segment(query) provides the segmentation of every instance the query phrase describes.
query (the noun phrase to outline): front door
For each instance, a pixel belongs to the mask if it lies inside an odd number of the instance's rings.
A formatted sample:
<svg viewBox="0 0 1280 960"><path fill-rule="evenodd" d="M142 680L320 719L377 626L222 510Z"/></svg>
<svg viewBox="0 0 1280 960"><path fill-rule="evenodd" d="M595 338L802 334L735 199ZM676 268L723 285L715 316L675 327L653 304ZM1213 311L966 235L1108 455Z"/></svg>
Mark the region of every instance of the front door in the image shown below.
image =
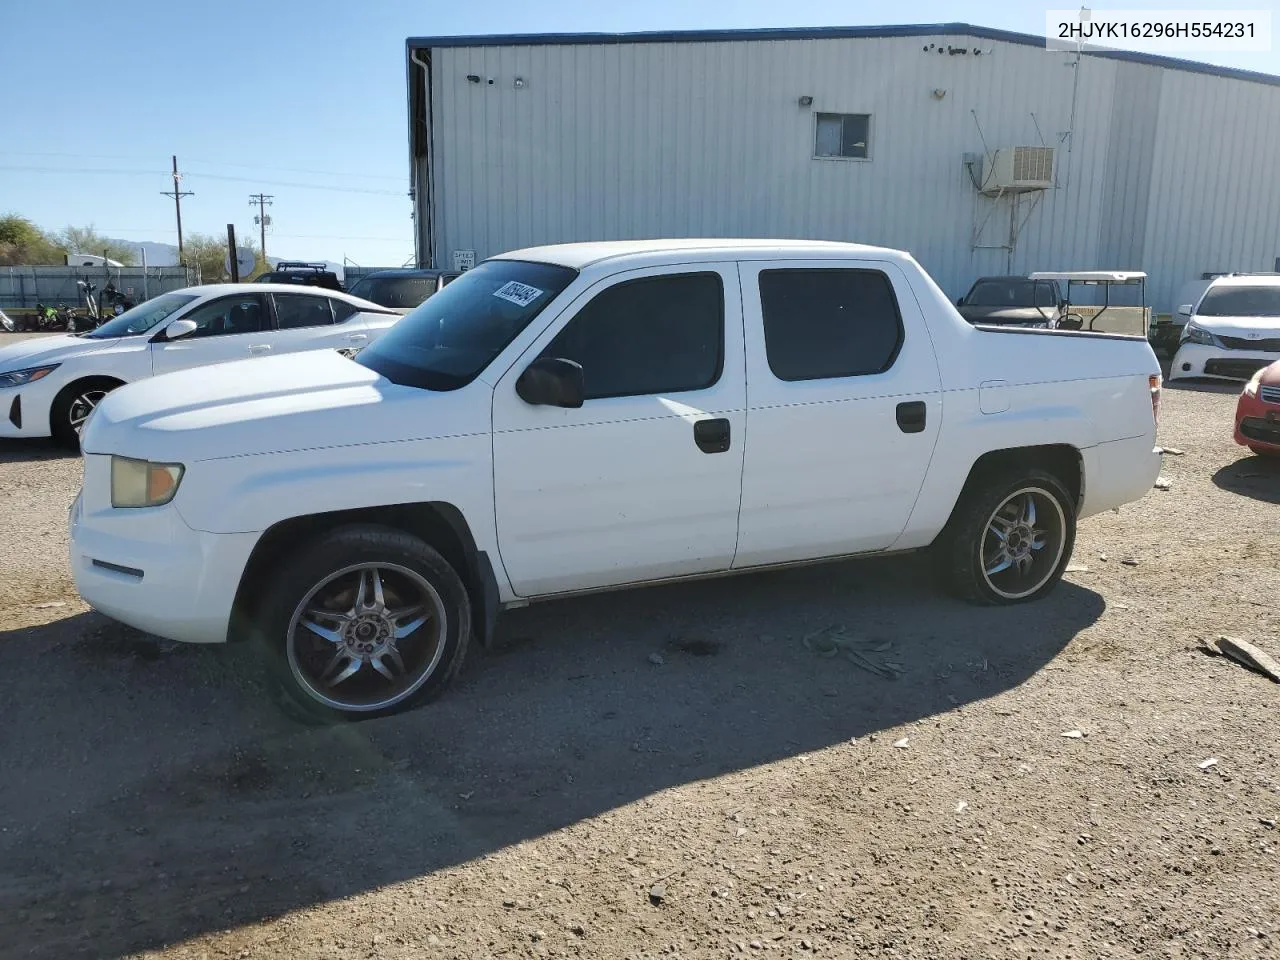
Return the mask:
<svg viewBox="0 0 1280 960"><path fill-rule="evenodd" d="M498 382L493 399L493 441L496 518L501 558L517 595L535 596L729 569L736 544L744 445L744 380L741 305L736 264L698 264L633 271L606 279L583 293ZM579 409L528 405L515 394L516 379L539 356L569 358L583 367L587 400Z"/></svg>
<svg viewBox="0 0 1280 960"><path fill-rule="evenodd" d="M260 293L247 293L218 298L196 307L180 318L195 321L197 327L192 334L174 341L158 340L151 343L153 373L157 375L197 366L243 359L271 354L273 335L265 295Z"/></svg>
<svg viewBox="0 0 1280 960"><path fill-rule="evenodd" d="M740 532L735 568L887 549L904 530L928 469L942 418L940 375L925 321L904 272L892 262L870 260L817 260L742 264L748 383L747 426L750 434L744 470Z"/></svg>

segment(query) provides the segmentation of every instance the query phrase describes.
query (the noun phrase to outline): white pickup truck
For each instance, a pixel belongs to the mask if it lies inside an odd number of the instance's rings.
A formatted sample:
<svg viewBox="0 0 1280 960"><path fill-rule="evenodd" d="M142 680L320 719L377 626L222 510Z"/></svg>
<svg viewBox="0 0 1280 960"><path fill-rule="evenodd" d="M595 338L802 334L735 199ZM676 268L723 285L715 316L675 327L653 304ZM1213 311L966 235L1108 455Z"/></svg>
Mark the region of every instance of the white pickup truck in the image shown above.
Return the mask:
<svg viewBox="0 0 1280 960"><path fill-rule="evenodd" d="M1145 340L1112 335L971 327L910 255L881 248L826 242L678 240L565 245L516 251L484 262L426 301L354 359L329 351L216 365L127 385L100 403L83 429L84 483L70 516L71 563L81 596L110 617L164 637L203 644L250 637L271 652L284 686L301 704L324 714L357 718L393 711L440 692L457 672L471 638L487 643L499 610L536 599L832 558L932 547L953 588L973 601L1000 604L1038 599L1056 585L1072 551L1077 519L1141 498L1157 477L1158 362Z"/></svg>

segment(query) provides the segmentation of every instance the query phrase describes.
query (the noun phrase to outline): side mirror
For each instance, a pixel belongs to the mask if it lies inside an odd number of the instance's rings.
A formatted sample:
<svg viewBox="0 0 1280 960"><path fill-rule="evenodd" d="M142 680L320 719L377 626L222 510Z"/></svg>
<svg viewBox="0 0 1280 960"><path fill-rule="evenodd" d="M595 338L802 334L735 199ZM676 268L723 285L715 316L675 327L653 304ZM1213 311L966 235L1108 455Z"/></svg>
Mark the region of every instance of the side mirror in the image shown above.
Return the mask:
<svg viewBox="0 0 1280 960"><path fill-rule="evenodd" d="M1179 316L1185 316L1190 317L1193 311L1193 304L1181 304L1177 307L1176 312Z"/></svg>
<svg viewBox="0 0 1280 960"><path fill-rule="evenodd" d="M579 408L583 405L585 394L583 370L579 363L562 358L544 357L534 361L517 379L515 387L517 395L530 405L544 405L568 408Z"/></svg>
<svg viewBox="0 0 1280 960"><path fill-rule="evenodd" d="M190 335L196 331L197 325L195 321L188 319L181 319L171 322L165 329L165 338L170 341L177 340Z"/></svg>

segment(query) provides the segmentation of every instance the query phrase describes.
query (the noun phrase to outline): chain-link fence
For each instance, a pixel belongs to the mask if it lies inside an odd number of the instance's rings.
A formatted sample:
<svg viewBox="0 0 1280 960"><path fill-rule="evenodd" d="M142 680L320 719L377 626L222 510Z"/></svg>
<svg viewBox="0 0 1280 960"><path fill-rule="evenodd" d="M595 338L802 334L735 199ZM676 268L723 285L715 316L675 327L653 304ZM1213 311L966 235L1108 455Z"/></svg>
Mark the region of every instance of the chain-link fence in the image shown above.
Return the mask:
<svg viewBox="0 0 1280 960"><path fill-rule="evenodd" d="M100 299L103 288L111 281L119 292L138 303L163 293L197 284L200 280L198 268L177 266L141 267L0 266L0 309L31 309L38 303L56 307L62 303L72 307L84 305L81 281L95 285L94 295Z"/></svg>

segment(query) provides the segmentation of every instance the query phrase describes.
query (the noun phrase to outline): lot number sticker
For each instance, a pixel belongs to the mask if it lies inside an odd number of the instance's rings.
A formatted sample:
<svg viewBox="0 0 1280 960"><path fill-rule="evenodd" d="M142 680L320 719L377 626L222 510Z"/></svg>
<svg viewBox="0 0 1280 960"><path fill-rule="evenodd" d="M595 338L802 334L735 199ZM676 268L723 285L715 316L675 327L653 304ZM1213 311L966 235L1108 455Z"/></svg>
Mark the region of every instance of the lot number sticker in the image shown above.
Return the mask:
<svg viewBox="0 0 1280 960"><path fill-rule="evenodd" d="M514 281L509 281L493 293L493 296L509 301L521 307L526 307L537 299L544 291L537 288Z"/></svg>

